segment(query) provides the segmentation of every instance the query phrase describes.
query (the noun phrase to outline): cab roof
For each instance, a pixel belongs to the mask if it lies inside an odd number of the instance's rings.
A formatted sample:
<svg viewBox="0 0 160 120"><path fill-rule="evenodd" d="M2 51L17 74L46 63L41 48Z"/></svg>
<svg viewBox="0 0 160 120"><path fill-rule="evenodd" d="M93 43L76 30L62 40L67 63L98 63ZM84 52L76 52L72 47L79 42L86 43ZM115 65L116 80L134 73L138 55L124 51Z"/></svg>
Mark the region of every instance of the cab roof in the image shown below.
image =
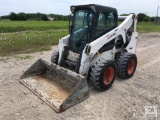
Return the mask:
<svg viewBox="0 0 160 120"><path fill-rule="evenodd" d="M95 12L113 12L117 13L117 10L116 9L111 7L105 6L94 4L89 4L87 5L81 5L71 6L70 8L72 13L73 13L78 10L85 9L91 9Z"/></svg>

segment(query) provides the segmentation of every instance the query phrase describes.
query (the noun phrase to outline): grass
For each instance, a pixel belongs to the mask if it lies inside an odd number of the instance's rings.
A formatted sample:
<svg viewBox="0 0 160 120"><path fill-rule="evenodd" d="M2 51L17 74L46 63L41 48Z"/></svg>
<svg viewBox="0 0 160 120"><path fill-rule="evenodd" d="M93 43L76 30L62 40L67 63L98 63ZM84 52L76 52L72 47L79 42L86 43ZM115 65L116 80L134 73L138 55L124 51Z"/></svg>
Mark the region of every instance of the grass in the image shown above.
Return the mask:
<svg viewBox="0 0 160 120"><path fill-rule="evenodd" d="M9 59L15 58L17 60L23 60L32 59L34 57L30 55L16 55L9 57L10 56L6 56L0 57L0 61L6 63L7 63Z"/></svg>
<svg viewBox="0 0 160 120"><path fill-rule="evenodd" d="M40 31L49 30L53 30L68 29L68 21L13 21L7 20L4 20L0 21L0 33L4 33L17 32L29 30L36 30Z"/></svg>
<svg viewBox="0 0 160 120"><path fill-rule="evenodd" d="M25 60L34 58L30 55L22 55L24 56L20 55L22 56L14 56L14 59L15 57L18 61L20 59L21 60Z"/></svg>
<svg viewBox="0 0 160 120"><path fill-rule="evenodd" d="M11 58L7 57L0 57L0 61L5 62L3 63L7 63L7 60Z"/></svg>
<svg viewBox="0 0 160 120"><path fill-rule="evenodd" d="M137 25L137 31L140 32L146 32L144 33L153 32L160 32L160 25L157 25L152 22L138 22Z"/></svg>
<svg viewBox="0 0 160 120"><path fill-rule="evenodd" d="M67 35L68 33L68 21L17 21L4 20L0 21L0 56L4 56L18 54L35 52L47 50L50 50L52 45L54 45L58 44L59 39Z"/></svg>
<svg viewBox="0 0 160 120"><path fill-rule="evenodd" d="M8 55L19 54L35 52L47 50L50 50L52 45L56 45L58 43L59 39L68 34L68 31L64 30L59 31L55 30L47 30L45 31L29 31L13 33L1 33L0 36L0 56L4 56Z"/></svg>
<svg viewBox="0 0 160 120"><path fill-rule="evenodd" d="M59 39L67 35L68 33L68 21L15 21L3 20L1 21L0 22L0 56L7 56L17 54L21 54L35 52L47 50L50 50L52 45L54 45L58 44ZM160 25L155 25L154 23L148 22L139 22L137 25L137 31L140 32L160 32Z"/></svg>

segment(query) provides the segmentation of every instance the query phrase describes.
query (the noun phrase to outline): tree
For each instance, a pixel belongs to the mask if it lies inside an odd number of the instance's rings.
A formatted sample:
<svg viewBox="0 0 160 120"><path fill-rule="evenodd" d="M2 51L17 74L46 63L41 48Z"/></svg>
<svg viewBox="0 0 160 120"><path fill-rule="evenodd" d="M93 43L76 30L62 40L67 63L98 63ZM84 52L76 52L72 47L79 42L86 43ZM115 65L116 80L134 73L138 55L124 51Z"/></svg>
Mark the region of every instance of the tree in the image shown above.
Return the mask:
<svg viewBox="0 0 160 120"><path fill-rule="evenodd" d="M9 13L11 14L5 16L1 16L2 19L8 19L16 21L20 20L18 21L33 20L37 20L42 21L40 20L48 21L49 19L47 16L46 14L38 13L26 13L20 12L22 13L17 13L17 14L13 12ZM54 20L65 20L65 21L69 20L70 16L68 15L69 16L65 15L67 16L55 14L49 14L48 16L50 16L54 18Z"/></svg>
<svg viewBox="0 0 160 120"><path fill-rule="evenodd" d="M130 14L122 14L119 16L128 16Z"/></svg>
<svg viewBox="0 0 160 120"><path fill-rule="evenodd" d="M18 18L20 19L17 20L26 21L27 19L27 18L26 14L21 12L21 13L18 14Z"/></svg>
<svg viewBox="0 0 160 120"><path fill-rule="evenodd" d="M146 15L142 13L139 13L138 16L138 22L142 22L144 19L145 17L146 19Z"/></svg>
<svg viewBox="0 0 160 120"><path fill-rule="evenodd" d="M4 15L6 16L1 16L1 19L9 19L9 15Z"/></svg>
<svg viewBox="0 0 160 120"><path fill-rule="evenodd" d="M17 14L13 12L11 12L9 16L11 16L9 18L11 19L9 20L15 21L13 20L18 20L19 19Z"/></svg>
<svg viewBox="0 0 160 120"><path fill-rule="evenodd" d="M153 22L155 21L155 17L151 17L150 21L151 19L151 22Z"/></svg>
<svg viewBox="0 0 160 120"><path fill-rule="evenodd" d="M41 19L44 21L49 21L48 17L46 15L42 15Z"/></svg>
<svg viewBox="0 0 160 120"><path fill-rule="evenodd" d="M142 20L145 22L149 22L150 21L150 17L148 16L147 16Z"/></svg>

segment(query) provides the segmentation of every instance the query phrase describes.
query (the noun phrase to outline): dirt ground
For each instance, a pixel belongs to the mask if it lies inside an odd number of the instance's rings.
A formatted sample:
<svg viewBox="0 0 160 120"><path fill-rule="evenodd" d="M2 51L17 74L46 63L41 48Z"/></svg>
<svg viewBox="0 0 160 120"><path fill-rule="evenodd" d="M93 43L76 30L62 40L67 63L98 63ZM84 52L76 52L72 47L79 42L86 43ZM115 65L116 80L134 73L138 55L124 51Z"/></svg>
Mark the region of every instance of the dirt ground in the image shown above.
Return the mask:
<svg viewBox="0 0 160 120"><path fill-rule="evenodd" d="M53 51L30 54L26 54L33 57L29 59L24 59L21 57L17 58L14 57L5 61L0 61L0 120L137 120L146 120L145 115L145 106L157 106L158 119L160 119L160 33L146 33L144 34L140 34L139 37L137 52L138 60L138 64L137 69L134 76L130 79L124 80L117 78L111 89L104 92L99 92L92 88L90 90L90 97L84 101L68 109L62 113L57 113L42 101L19 82L20 75L31 65L39 58L42 58L50 61L50 56Z"/></svg>

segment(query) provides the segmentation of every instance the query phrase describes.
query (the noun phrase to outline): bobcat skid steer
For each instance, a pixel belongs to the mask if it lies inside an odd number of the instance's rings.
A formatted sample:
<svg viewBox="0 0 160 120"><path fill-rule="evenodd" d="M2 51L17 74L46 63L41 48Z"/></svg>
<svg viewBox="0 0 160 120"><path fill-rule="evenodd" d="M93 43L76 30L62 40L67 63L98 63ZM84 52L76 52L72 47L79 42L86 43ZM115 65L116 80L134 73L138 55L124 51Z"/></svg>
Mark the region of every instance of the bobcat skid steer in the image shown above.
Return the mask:
<svg viewBox="0 0 160 120"><path fill-rule="evenodd" d="M103 91L111 87L115 79L116 74L123 79L127 79L133 76L137 66L136 47L138 33L136 31L137 17L134 13L126 17L123 16L119 17L120 20L125 19L118 27L118 14L115 8L108 7L92 4L87 5L71 6L71 11L73 16L71 16L72 20L69 21L70 34L59 41L58 49L54 51L51 57L51 62L44 61L43 59L37 60L21 77L19 81L27 87L40 98L44 101L56 111L61 112L74 105L89 97L88 79L97 90Z"/></svg>

